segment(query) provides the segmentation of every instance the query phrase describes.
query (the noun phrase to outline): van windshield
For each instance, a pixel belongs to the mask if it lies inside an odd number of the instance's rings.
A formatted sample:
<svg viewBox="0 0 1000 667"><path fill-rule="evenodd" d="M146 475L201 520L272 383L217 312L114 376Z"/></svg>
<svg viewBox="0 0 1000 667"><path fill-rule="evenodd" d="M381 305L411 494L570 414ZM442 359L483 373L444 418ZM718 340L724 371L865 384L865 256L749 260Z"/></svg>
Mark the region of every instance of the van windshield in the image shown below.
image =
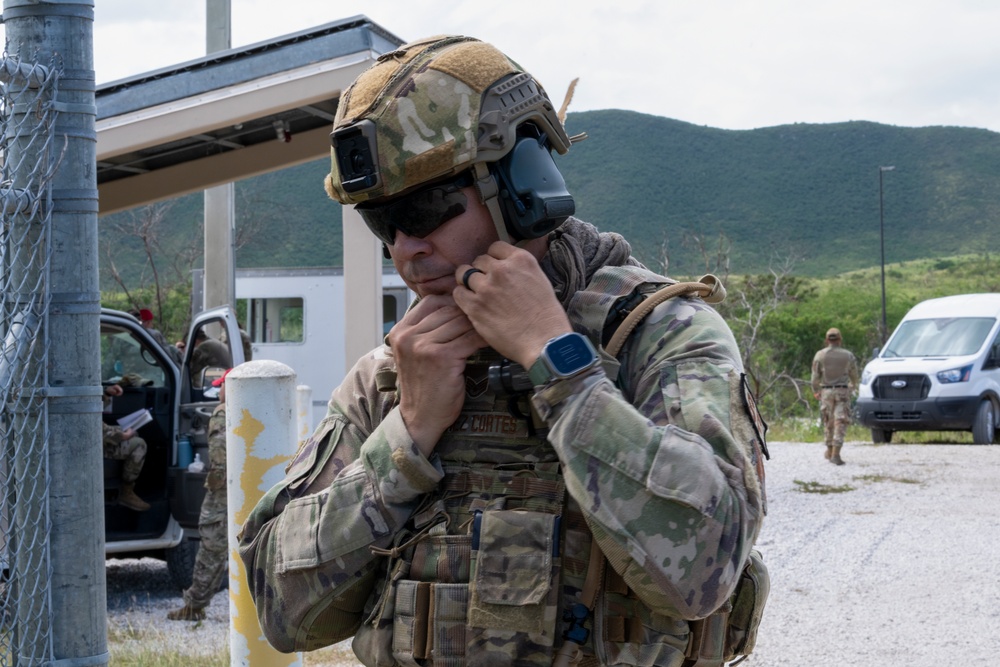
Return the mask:
<svg viewBox="0 0 1000 667"><path fill-rule="evenodd" d="M960 356L973 354L979 350L995 323L995 318L942 318L910 320L901 323L888 343L881 357L892 357Z"/></svg>

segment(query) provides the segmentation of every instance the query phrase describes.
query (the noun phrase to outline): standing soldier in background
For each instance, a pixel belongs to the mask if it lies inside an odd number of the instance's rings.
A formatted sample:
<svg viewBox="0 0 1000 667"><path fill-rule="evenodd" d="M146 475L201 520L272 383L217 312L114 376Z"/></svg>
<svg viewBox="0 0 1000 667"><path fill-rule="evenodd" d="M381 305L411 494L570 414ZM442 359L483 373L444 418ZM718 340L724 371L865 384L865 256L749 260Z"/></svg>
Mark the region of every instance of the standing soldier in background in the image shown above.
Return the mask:
<svg viewBox="0 0 1000 667"><path fill-rule="evenodd" d="M827 346L816 353L812 363L811 385L814 397L820 401L821 417L824 427L826 449L825 458L838 466L845 464L840 455L843 444L845 431L851 420L850 407L851 397L859 382L856 358L851 352L841 347L842 339L839 329L831 327L826 334Z"/></svg>
<svg viewBox="0 0 1000 667"><path fill-rule="evenodd" d="M208 436L209 466L205 482L206 493L203 500L199 520L200 543L193 572L191 586L183 592L184 606L167 614L168 620L197 621L206 619L205 609L221 585L228 561L226 462L226 426L225 383L227 373L212 382L212 386L219 387L219 402L210 418Z"/></svg>

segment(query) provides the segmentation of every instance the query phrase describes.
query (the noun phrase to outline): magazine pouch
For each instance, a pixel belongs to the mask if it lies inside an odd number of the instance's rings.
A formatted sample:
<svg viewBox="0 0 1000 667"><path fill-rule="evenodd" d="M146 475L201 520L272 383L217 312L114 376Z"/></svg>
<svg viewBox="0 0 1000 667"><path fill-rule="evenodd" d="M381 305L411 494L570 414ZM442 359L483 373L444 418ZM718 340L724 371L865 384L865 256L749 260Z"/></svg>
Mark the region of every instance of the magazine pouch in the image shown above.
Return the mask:
<svg viewBox="0 0 1000 667"><path fill-rule="evenodd" d="M759 551L753 549L735 590L729 601L706 618L691 622L688 649L683 667L721 667L732 660L736 665L752 652L769 589L769 574Z"/></svg>
<svg viewBox="0 0 1000 667"><path fill-rule="evenodd" d="M559 516L551 513L519 509L478 511L474 517L472 544L472 563L468 614L467 655L483 656L483 664L493 665L548 666L552 664L557 618L561 561L558 550Z"/></svg>
<svg viewBox="0 0 1000 667"><path fill-rule="evenodd" d="M753 548L748 562L744 569L738 586L731 599L732 609L727 627L725 650L727 660L751 654L755 646L757 633L770 587L769 574L759 551Z"/></svg>
<svg viewBox="0 0 1000 667"><path fill-rule="evenodd" d="M465 667L466 625L469 592L468 573L471 535L430 535L416 544L410 574L412 578L399 581L396 587L392 639L392 654L399 664L408 667L420 665L433 665L437 667Z"/></svg>

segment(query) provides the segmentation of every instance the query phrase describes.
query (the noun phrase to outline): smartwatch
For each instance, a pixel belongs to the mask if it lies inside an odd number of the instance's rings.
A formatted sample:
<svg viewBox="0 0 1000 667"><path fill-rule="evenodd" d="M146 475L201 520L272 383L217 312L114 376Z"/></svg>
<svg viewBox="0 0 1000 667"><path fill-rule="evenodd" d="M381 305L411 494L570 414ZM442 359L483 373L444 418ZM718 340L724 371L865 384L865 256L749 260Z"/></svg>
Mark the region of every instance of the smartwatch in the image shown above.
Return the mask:
<svg viewBox="0 0 1000 667"><path fill-rule="evenodd" d="M598 354L589 339L580 333L572 332L550 339L546 344L537 360L529 369L528 374L534 386L541 386L557 380L563 380L574 376L592 368L599 363Z"/></svg>

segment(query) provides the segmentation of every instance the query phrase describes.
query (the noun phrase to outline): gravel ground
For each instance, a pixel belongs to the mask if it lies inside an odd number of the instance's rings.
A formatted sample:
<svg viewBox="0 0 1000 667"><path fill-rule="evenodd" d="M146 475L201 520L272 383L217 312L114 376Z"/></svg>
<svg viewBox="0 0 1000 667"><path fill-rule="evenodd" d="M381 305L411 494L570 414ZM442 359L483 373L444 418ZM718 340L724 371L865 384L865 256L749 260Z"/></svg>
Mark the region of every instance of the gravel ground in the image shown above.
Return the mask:
<svg viewBox="0 0 1000 667"><path fill-rule="evenodd" d="M1000 645L1000 559L1000 447L963 445L878 445L848 443L842 452L847 465L834 467L823 459L821 444L772 443L767 482L769 513L758 544L771 572L771 590L754 655L744 665L764 667L883 666L929 667L947 664L970 666L993 664ZM165 613L181 604L179 595L171 588L165 565L153 559L108 561L109 628L120 636L140 636L165 647L187 646L196 665L198 650L215 650L228 642L228 599L224 593L214 597L205 623L167 623ZM306 667L357 665L344 645L303 657Z"/></svg>

